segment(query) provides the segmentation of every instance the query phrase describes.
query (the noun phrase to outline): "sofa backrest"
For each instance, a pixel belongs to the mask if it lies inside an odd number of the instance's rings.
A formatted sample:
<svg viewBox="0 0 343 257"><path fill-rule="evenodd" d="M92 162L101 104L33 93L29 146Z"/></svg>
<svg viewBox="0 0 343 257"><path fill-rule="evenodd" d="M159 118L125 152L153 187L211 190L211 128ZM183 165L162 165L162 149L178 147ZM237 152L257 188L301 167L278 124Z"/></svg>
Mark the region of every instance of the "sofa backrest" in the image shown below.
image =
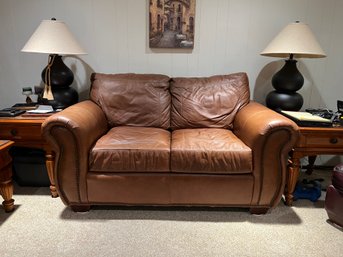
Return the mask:
<svg viewBox="0 0 343 257"><path fill-rule="evenodd" d="M234 118L238 110L250 102L250 98L248 78L246 73L237 73L228 75L218 75L210 77L196 78L173 78L170 86L170 90L172 98L171 117L171 128L173 129L206 127L225 128L231 129Z"/></svg>
<svg viewBox="0 0 343 257"><path fill-rule="evenodd" d="M93 73L91 79L91 84L90 99L99 105L105 113L110 127L117 126L134 126L157 127L168 129L170 126L170 111L171 99L169 89L169 77L164 75L152 74L109 74Z"/></svg>

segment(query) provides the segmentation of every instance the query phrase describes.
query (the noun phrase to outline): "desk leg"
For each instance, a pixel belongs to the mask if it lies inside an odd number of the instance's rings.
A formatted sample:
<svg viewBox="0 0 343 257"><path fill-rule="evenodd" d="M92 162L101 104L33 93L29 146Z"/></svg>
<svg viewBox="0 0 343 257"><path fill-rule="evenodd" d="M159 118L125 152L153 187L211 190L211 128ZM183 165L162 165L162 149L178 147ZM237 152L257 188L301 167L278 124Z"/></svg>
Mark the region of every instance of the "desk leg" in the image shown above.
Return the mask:
<svg viewBox="0 0 343 257"><path fill-rule="evenodd" d="M286 190L285 195L286 205L291 206L293 202L293 193L295 189L296 184L298 179L300 168L300 160L301 159L292 157L290 160L288 167L288 176Z"/></svg>
<svg viewBox="0 0 343 257"><path fill-rule="evenodd" d="M314 164L317 156L316 155L312 156L308 156L308 163L309 161L307 169L306 174L311 175L313 171Z"/></svg>
<svg viewBox="0 0 343 257"><path fill-rule="evenodd" d="M13 193L12 174L12 172L11 163L10 163L2 169L0 171L0 193L4 200L2 203L5 210L5 212L9 212L13 211L14 207L14 200L12 199Z"/></svg>
<svg viewBox="0 0 343 257"><path fill-rule="evenodd" d="M46 166L50 182L50 186L51 196L54 198L58 197L58 195L55 184L54 174L54 170L55 158L54 153L50 151L46 151L46 157L45 155L46 161Z"/></svg>

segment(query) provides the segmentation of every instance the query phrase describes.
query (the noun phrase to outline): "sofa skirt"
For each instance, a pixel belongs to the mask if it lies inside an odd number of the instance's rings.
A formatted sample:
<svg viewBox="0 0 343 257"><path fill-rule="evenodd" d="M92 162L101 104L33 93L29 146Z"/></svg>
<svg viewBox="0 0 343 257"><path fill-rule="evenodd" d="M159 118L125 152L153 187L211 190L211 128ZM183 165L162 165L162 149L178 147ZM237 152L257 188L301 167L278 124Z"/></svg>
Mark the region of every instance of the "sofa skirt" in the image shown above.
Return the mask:
<svg viewBox="0 0 343 257"><path fill-rule="evenodd" d="M113 173L109 174L89 173L87 177L87 192L89 204L147 205L180 205L185 206L189 205L210 206L250 206L253 193L254 180L252 174L230 175L190 174L178 174L134 173Z"/></svg>

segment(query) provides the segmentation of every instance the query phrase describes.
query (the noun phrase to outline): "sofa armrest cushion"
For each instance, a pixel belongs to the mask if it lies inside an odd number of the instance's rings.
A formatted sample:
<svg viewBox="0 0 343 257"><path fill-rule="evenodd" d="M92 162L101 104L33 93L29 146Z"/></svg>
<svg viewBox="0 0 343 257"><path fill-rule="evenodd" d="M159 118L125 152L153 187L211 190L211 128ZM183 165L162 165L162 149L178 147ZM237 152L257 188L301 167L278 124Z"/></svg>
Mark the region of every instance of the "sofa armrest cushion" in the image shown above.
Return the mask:
<svg viewBox="0 0 343 257"><path fill-rule="evenodd" d="M291 141L288 142L290 148L292 147L299 135L298 126L294 122L280 114L256 102L252 101L239 111L236 116L234 121L233 132L246 144L252 149L260 147L262 142L268 135L274 131L281 129L285 129L289 131Z"/></svg>
<svg viewBox="0 0 343 257"><path fill-rule="evenodd" d="M56 138L53 130L60 127L73 134L75 138L75 142L69 142L72 143L77 143L79 148L84 149L88 149L94 144L96 140L108 130L107 122L103 112L96 104L89 100L87 100L76 104L67 108L66 109L47 118L42 125L42 133L45 138L49 141L53 141L53 145L54 145Z"/></svg>

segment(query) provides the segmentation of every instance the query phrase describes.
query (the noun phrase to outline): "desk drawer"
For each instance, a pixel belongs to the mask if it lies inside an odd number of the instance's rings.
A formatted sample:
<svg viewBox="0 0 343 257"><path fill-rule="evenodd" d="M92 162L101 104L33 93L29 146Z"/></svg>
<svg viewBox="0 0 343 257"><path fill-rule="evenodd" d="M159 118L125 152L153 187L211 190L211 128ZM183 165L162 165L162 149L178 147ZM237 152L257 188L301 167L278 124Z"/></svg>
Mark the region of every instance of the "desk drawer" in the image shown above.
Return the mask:
<svg viewBox="0 0 343 257"><path fill-rule="evenodd" d="M1 124L0 127L0 138L17 141L24 140L28 141L29 140L40 140L42 139L41 132L41 124L13 124L9 123L7 124Z"/></svg>
<svg viewBox="0 0 343 257"><path fill-rule="evenodd" d="M313 137L309 136L305 139L307 147L318 147L343 148L343 136L341 135L330 135L332 136L326 135L328 136L321 136Z"/></svg>

